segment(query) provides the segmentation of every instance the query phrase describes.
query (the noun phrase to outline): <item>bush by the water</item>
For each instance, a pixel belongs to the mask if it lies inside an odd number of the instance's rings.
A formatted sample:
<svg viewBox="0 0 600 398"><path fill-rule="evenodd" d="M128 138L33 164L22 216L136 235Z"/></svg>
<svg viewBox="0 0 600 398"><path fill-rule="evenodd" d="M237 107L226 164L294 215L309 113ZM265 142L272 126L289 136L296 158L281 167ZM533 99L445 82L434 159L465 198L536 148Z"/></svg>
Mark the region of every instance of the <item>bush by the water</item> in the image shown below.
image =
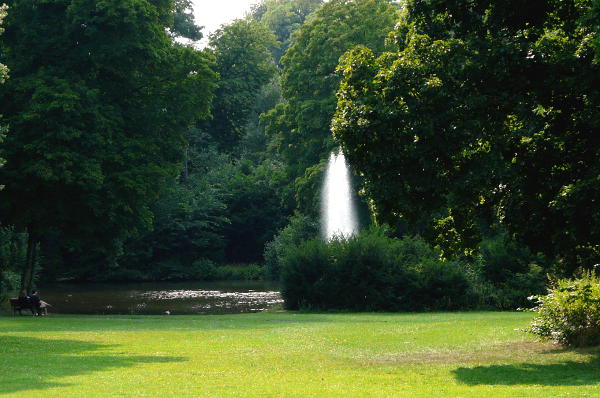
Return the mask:
<svg viewBox="0 0 600 398"><path fill-rule="evenodd" d="M170 270L170 275L176 275L175 280L198 280L205 281L228 280L260 280L264 279L264 267L256 264L222 265L218 265L207 259L201 259L196 261L190 266L186 268L182 273L176 273ZM163 277L162 280L169 280Z"/></svg>
<svg viewBox="0 0 600 398"><path fill-rule="evenodd" d="M273 240L266 244L264 253L265 267L265 274L268 279L279 280L281 276L281 265L288 247L300 245L302 242L315 237L319 235L319 223L307 216L298 213L290 217L289 224L276 235Z"/></svg>
<svg viewBox="0 0 600 398"><path fill-rule="evenodd" d="M217 266L214 280L261 280L265 279L264 267L260 265L256 264L243 264L241 265L225 265Z"/></svg>
<svg viewBox="0 0 600 398"><path fill-rule="evenodd" d="M415 237L396 239L388 237L382 229L373 229L354 237L335 239L328 243L316 238L307 241L301 245L288 247L283 257L282 284L282 293L287 309L331 309L361 311L401 311L452 310L469 308L473 301L470 296L469 279L466 268L456 261L442 261L438 252L426 244L422 239Z"/></svg>
<svg viewBox="0 0 600 398"><path fill-rule="evenodd" d="M538 314L527 331L545 339L549 339L566 346L577 347L593 346L600 345L600 278L592 273L584 273L580 279L566 279L557 281L549 291L547 295L534 297L538 306L534 309Z"/></svg>
<svg viewBox="0 0 600 398"><path fill-rule="evenodd" d="M120 268L109 274L107 278L103 279L103 275L99 275L95 281L117 281L121 282L136 281L177 281L186 280L205 281L228 280L265 280L264 267L256 264L219 265L208 259L203 258L193 262L191 265L186 265L176 261L165 261L149 264L144 272L134 269Z"/></svg>

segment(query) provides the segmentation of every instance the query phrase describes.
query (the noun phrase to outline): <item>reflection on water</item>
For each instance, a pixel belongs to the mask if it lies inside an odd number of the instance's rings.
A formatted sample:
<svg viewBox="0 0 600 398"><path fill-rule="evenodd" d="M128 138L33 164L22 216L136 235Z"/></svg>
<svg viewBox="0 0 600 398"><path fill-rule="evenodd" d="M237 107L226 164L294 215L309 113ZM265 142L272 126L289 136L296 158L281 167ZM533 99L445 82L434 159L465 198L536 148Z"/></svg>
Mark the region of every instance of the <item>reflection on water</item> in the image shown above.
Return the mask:
<svg viewBox="0 0 600 398"><path fill-rule="evenodd" d="M89 314L165 314L217 314L259 312L275 307L283 302L275 284L263 282L246 281L242 282L178 282L119 284L56 284L39 287L42 299L52 304L51 313Z"/></svg>

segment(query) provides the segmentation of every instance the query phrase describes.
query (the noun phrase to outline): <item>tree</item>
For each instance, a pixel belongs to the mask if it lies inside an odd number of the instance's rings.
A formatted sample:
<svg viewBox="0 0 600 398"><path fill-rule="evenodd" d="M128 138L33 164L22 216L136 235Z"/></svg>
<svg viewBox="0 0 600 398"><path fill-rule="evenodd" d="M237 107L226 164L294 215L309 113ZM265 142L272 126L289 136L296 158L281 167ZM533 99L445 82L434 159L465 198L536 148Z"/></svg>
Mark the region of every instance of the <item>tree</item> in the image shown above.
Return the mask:
<svg viewBox="0 0 600 398"><path fill-rule="evenodd" d="M174 4L172 28L170 30L173 37L182 37L194 41L202 39L203 35L201 31L202 27L196 26L195 19L193 12L193 5L191 0L175 0Z"/></svg>
<svg viewBox="0 0 600 398"><path fill-rule="evenodd" d="M286 210L282 208L278 193L282 180L282 166L277 161L267 160L255 167L248 159L244 159L229 167L229 178L223 182L228 196L225 201L227 205L227 216L231 222L223 228L226 242L225 252L227 261L241 263L262 262L265 244L273 239L278 230L284 226L287 217Z"/></svg>
<svg viewBox="0 0 600 398"><path fill-rule="evenodd" d="M199 124L201 128L210 134L219 145L220 149L229 152L234 152L244 134L249 115L254 105L255 98L263 85L267 83L276 71L269 49L276 42L272 33L260 23L246 19L239 19L228 25L223 26L210 37L209 45L216 59L215 71L219 73L220 78L213 103L211 120Z"/></svg>
<svg viewBox="0 0 600 398"><path fill-rule="evenodd" d="M5 293L8 289L6 278L6 271L17 262L19 251L16 245L19 241L19 240L15 238L13 231L6 228L2 227L0 222L0 303L5 299ZM0 63L0 84L4 83L8 75L8 69L4 64ZM0 34L2 34L4 30L2 26L3 20L6 16L7 5L0 5ZM1 145L7 130L6 126L0 124L0 144ZM2 157L2 148L0 147L0 168L4 165L4 160ZM0 191L4 188L0 183Z"/></svg>
<svg viewBox="0 0 600 398"><path fill-rule="evenodd" d="M341 54L358 45L367 45L378 51L384 51L384 39L393 28L398 16L396 8L385 0L333 0L326 3L314 13L296 34L292 45L281 60L283 65L282 78L283 101L262 118L266 131L271 137L273 146L283 159L291 186L298 178L304 176L308 168L318 164L324 159L335 145L330 135L330 123L334 113L336 102L335 93L338 88L340 79L335 73ZM315 203L317 193L314 192L310 201ZM317 177L321 175L311 170L310 175ZM304 178L310 185L312 178ZM294 191L301 190L298 186Z"/></svg>
<svg viewBox="0 0 600 398"><path fill-rule="evenodd" d="M184 164L180 179L151 207L156 215L154 230L128 241L125 247L125 254L119 262L117 277L122 274L135 278L138 271L149 265L151 271L143 276L153 278L169 278L186 274L183 270L193 270L195 261L223 261L246 262L260 261L265 241L271 238L280 226L283 215L276 190L278 166L276 162L266 161L264 151L264 136L257 125L258 114L271 108L279 98L278 80L272 77L276 70L268 47L276 43L271 32L258 22L250 20L239 20L225 26L211 38L211 50L215 56L220 77L220 88L214 103L214 120L199 123L199 128L187 130Z"/></svg>
<svg viewBox="0 0 600 398"><path fill-rule="evenodd" d="M5 82L8 75L8 68L4 64L0 63L0 84ZM7 5L0 5L0 34L2 34L4 30L2 27L2 23L7 14L6 9L7 11ZM7 128L0 123L0 145L2 144L2 141L6 133ZM2 152L0 147L0 168L4 164L4 160L1 156ZM0 184L0 191L4 186Z"/></svg>
<svg viewBox="0 0 600 398"><path fill-rule="evenodd" d="M293 35L304 23L308 16L316 10L323 4L323 0L265 0L253 6L251 14L254 19L261 22L271 30L275 35L280 45L272 48L273 56L278 64L282 56L290 46L293 40Z"/></svg>
<svg viewBox="0 0 600 398"><path fill-rule="evenodd" d="M452 235L464 249L474 247L479 240L478 224L501 223L512 235L536 252L540 251L568 262L567 271L577 265L589 266L600 260L600 213L594 204L600 202L600 162L600 122L595 115L600 102L598 51L593 45L598 36L598 2L541 0L530 2L498 1L453 2L410 0L405 16L392 37L397 50L379 56L368 48L356 49L348 54L340 67L343 77L333 129L352 165L366 177L366 189L375 206L378 221L395 224L407 222L410 232L423 232L436 244Z"/></svg>
<svg viewBox="0 0 600 398"><path fill-rule="evenodd" d="M240 154L242 158L251 160L255 164L260 164L263 160L272 159L277 156L269 151L269 139L261 122L261 115L270 110L281 101L281 88L279 75L277 73L273 78L262 87L256 96L254 104L249 114L244 136L240 143Z"/></svg>
<svg viewBox="0 0 600 398"><path fill-rule="evenodd" d="M179 172L183 143L182 134L194 120L208 114L215 76L210 67L213 59L208 55L173 43L165 31L172 21L173 3L169 1L132 0L127 2L88 0L77 1L55 0L41 3L33 0L11 1L3 45L13 77L0 91L1 109L12 128L4 146L7 162L0 175L7 188L0 193L0 209L3 220L29 232L28 257L23 276L24 287L31 287L35 248L45 230L59 230L64 239L84 247L91 244L108 252L121 240L152 224L150 204Z"/></svg>
<svg viewBox="0 0 600 398"><path fill-rule="evenodd" d="M124 255L119 261L119 270L121 274L133 274L137 272L137 277L158 280L181 278L196 260L223 261L225 245L224 230L229 223L225 200L228 194L222 185L223 174L218 167L228 163L227 157L208 146L202 153L192 157L192 162L197 166L203 164L206 169L194 168L185 182L174 182L169 188L152 206L152 210L155 215L154 229L126 242Z"/></svg>

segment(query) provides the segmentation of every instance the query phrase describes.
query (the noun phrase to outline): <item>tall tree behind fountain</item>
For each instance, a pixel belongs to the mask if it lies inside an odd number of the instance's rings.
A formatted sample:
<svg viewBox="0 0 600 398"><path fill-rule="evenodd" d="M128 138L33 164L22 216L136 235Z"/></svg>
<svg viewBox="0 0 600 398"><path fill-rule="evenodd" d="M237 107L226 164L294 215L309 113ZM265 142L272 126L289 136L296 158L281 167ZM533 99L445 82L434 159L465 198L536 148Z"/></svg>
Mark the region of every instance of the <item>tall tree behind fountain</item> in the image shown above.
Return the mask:
<svg viewBox="0 0 600 398"><path fill-rule="evenodd" d="M321 202L322 210L322 217L324 229L324 237L328 241L337 236L349 237L358 233L358 225L354 200L351 188L351 176L344 155L341 150L337 153L333 152L330 156L325 176Z"/></svg>

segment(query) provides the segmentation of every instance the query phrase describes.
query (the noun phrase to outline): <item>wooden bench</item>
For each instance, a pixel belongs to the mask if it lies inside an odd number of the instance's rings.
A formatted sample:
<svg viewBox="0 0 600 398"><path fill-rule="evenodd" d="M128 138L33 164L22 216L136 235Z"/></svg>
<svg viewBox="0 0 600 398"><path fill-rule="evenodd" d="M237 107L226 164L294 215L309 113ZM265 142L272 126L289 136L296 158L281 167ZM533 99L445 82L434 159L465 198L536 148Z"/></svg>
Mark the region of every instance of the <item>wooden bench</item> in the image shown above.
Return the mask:
<svg viewBox="0 0 600 398"><path fill-rule="evenodd" d="M19 315L23 315L21 310L30 310L34 315L35 313L35 308L34 303L28 300L24 300L17 298L10 298L9 301L13 311L13 313L15 316L18 310L19 314Z"/></svg>

